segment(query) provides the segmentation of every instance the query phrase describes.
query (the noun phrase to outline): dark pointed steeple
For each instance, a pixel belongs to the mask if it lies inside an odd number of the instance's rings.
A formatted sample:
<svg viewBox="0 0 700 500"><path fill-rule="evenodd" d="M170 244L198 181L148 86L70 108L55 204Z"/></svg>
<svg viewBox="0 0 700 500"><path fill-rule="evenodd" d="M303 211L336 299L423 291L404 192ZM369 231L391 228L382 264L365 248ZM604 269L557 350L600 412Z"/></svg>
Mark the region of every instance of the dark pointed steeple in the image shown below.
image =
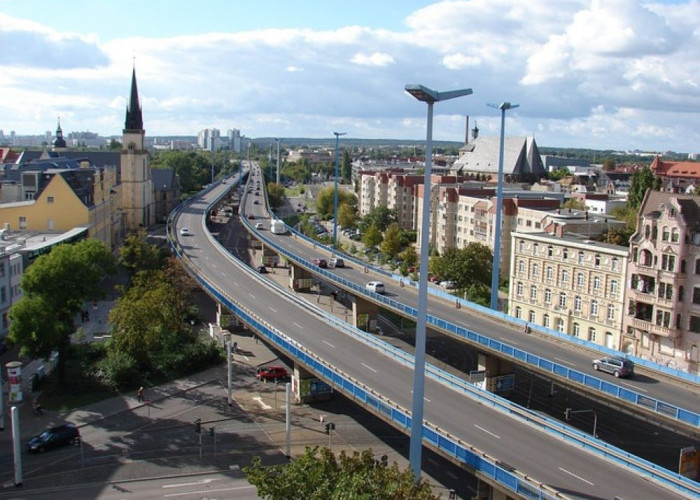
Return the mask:
<svg viewBox="0 0 700 500"><path fill-rule="evenodd" d="M133 70L130 97L126 112L125 130L143 130L143 126L142 111L140 105L135 73L135 67Z"/></svg>
<svg viewBox="0 0 700 500"><path fill-rule="evenodd" d="M56 148L63 149L67 148L67 144L64 138L63 137L62 130L60 124L60 118L59 116L56 132L56 137L53 143L53 147Z"/></svg>

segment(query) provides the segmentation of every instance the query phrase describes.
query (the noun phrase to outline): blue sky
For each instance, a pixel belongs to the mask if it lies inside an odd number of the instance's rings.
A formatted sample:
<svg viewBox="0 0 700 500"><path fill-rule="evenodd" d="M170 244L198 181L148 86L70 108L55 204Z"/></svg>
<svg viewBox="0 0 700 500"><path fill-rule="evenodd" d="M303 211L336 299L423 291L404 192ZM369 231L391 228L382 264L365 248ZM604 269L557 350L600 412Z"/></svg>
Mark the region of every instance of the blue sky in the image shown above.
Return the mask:
<svg viewBox="0 0 700 500"><path fill-rule="evenodd" d="M0 130L35 135L54 128L59 115L64 132L88 130L105 135L121 133L132 65L135 61L147 135L195 134L203 128L238 129L248 137L332 137L332 131L343 131L355 138L422 139L425 135L425 106L403 93L406 83L420 83L438 90L471 87L474 95L435 105L435 139L463 141L466 114L484 135L497 135L500 123L498 112L486 104L512 101L521 107L508 113L507 135L535 136L540 146L581 147L628 150L700 152L700 35L700 1L570 0L325 1L267 1L249 2L214 0L204 3L159 0L91 1L0 0Z"/></svg>

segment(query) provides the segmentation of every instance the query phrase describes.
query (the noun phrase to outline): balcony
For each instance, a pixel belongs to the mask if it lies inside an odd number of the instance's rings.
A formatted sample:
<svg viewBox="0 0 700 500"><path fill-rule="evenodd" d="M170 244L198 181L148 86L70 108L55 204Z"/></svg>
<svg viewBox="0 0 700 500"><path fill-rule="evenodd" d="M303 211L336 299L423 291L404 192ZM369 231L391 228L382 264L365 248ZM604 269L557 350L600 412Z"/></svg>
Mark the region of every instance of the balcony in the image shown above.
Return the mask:
<svg viewBox="0 0 700 500"><path fill-rule="evenodd" d="M681 334L680 330L675 328L669 328L653 324L653 323L642 320L641 319L633 318L632 320L632 324L635 328L649 332L651 334L657 335L661 337L668 338L678 338Z"/></svg>

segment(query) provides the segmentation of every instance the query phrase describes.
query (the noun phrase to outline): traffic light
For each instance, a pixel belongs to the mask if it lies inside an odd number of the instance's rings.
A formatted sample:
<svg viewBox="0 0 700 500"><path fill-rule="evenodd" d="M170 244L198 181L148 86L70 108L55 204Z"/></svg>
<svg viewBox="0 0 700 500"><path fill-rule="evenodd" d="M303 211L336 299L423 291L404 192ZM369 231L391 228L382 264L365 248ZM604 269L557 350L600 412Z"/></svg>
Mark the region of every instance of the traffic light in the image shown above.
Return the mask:
<svg viewBox="0 0 700 500"><path fill-rule="evenodd" d="M449 492L449 500L456 500L456 490L452 489L450 489Z"/></svg>
<svg viewBox="0 0 700 500"><path fill-rule="evenodd" d="M200 420L199 418L194 421L195 429L195 433L200 434L201 434L201 418Z"/></svg>
<svg viewBox="0 0 700 500"><path fill-rule="evenodd" d="M330 434L331 430L335 430L335 424L331 422L329 422L325 424L325 429L327 434Z"/></svg>

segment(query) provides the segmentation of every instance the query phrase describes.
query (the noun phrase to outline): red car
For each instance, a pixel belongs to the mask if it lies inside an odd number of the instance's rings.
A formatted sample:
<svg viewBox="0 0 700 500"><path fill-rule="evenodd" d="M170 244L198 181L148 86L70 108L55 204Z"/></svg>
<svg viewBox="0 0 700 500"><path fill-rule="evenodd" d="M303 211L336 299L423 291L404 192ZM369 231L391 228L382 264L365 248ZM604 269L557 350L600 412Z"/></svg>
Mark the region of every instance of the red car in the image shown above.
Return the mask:
<svg viewBox="0 0 700 500"><path fill-rule="evenodd" d="M289 379L289 374L286 368L281 366L269 366L267 367L258 368L257 373L257 378L262 381L266 381L270 380L275 381Z"/></svg>

